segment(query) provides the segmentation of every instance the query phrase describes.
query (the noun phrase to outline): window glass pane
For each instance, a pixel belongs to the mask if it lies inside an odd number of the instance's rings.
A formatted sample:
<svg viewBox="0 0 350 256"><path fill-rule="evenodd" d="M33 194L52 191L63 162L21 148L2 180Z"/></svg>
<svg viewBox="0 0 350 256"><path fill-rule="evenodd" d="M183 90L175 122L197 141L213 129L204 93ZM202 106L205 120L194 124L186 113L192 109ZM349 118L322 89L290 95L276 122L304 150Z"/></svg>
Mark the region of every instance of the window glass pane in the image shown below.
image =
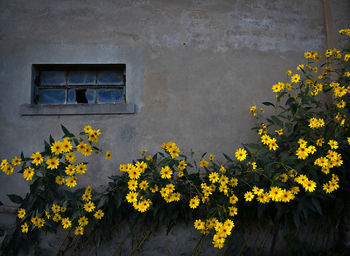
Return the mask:
<svg viewBox="0 0 350 256"><path fill-rule="evenodd" d="M65 72L63 71L41 71L41 85L65 85Z"/></svg>
<svg viewBox="0 0 350 256"><path fill-rule="evenodd" d="M66 103L72 104L76 103L76 94L75 90L68 90L68 102Z"/></svg>
<svg viewBox="0 0 350 256"><path fill-rule="evenodd" d="M97 103L114 103L123 102L123 90L119 89L120 90L114 89L107 90L99 89L101 90L97 90Z"/></svg>
<svg viewBox="0 0 350 256"><path fill-rule="evenodd" d="M42 89L44 90L39 90L39 99L38 103L43 104L63 104L65 103L66 95L66 90L54 90L56 89L50 90L46 90Z"/></svg>
<svg viewBox="0 0 350 256"><path fill-rule="evenodd" d="M121 71L102 71L98 72L98 80L97 78L98 84L104 85L108 84L117 85L122 85L123 83L123 75Z"/></svg>
<svg viewBox="0 0 350 256"><path fill-rule="evenodd" d="M68 74L68 84L73 85L91 85L95 84L96 71L70 71Z"/></svg>
<svg viewBox="0 0 350 256"><path fill-rule="evenodd" d="M86 93L85 94L88 101L88 103L95 103L95 94L96 94L95 90L86 90Z"/></svg>

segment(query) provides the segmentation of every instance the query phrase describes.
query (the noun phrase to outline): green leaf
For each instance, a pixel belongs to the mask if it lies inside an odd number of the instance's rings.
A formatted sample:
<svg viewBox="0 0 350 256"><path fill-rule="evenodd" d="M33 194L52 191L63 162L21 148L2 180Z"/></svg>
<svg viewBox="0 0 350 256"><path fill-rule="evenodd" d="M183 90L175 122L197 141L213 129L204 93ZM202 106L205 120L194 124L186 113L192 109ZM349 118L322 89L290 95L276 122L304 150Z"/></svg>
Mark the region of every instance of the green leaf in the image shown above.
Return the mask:
<svg viewBox="0 0 350 256"><path fill-rule="evenodd" d="M277 125L282 127L283 126L283 122L277 117L273 115L271 117L273 121L273 123L275 123Z"/></svg>
<svg viewBox="0 0 350 256"><path fill-rule="evenodd" d="M9 199L13 202L18 204L22 204L23 200L24 199L19 196L14 194L9 194L7 195Z"/></svg>
<svg viewBox="0 0 350 256"><path fill-rule="evenodd" d="M47 141L44 140L44 149L45 147L44 152L48 154L52 151L51 150L50 146Z"/></svg>
<svg viewBox="0 0 350 256"><path fill-rule="evenodd" d="M297 228L300 226L300 217L298 213L299 212L294 211L293 214L293 219L294 223Z"/></svg>
<svg viewBox="0 0 350 256"><path fill-rule="evenodd" d="M229 156L224 153L223 154L226 160L230 161L228 162L233 162L233 161Z"/></svg>
<svg viewBox="0 0 350 256"><path fill-rule="evenodd" d="M269 102L262 102L263 105L269 106L273 106L275 109L275 105L273 103Z"/></svg>
<svg viewBox="0 0 350 256"><path fill-rule="evenodd" d="M61 126L63 133L64 131L65 137L75 137L74 134L70 133L66 127L62 125Z"/></svg>
<svg viewBox="0 0 350 256"><path fill-rule="evenodd" d="M319 202L316 198L312 197L312 199L311 197L312 203L320 215L323 215L322 209Z"/></svg>
<svg viewBox="0 0 350 256"><path fill-rule="evenodd" d="M54 143L54 140L52 136L50 134L49 141L51 145Z"/></svg>

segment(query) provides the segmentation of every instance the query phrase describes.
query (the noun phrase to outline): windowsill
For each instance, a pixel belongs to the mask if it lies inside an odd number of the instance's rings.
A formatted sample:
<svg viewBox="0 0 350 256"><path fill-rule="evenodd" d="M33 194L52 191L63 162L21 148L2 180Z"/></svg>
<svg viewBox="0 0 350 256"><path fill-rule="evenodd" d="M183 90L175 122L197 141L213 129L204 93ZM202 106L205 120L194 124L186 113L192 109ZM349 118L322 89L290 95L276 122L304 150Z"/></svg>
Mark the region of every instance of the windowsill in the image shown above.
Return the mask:
<svg viewBox="0 0 350 256"><path fill-rule="evenodd" d="M24 104L20 106L20 114L23 116L47 116L70 115L110 115L131 114L135 114L135 104L131 103L117 103L113 104L80 104L48 105Z"/></svg>

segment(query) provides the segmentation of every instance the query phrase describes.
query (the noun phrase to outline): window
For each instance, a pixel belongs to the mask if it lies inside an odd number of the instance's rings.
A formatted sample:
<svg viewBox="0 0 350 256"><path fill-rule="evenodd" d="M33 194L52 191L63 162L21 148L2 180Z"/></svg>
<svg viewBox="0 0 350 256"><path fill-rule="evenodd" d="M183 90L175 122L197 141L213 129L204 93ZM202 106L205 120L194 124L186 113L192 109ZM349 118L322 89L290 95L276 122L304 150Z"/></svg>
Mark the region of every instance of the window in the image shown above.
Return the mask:
<svg viewBox="0 0 350 256"><path fill-rule="evenodd" d="M33 65L33 104L48 104L52 105L59 104L80 104L84 103L91 104L118 103L125 103L125 87L126 83L125 72L125 64L112 64L98 65L82 64L80 65Z"/></svg>
<svg viewBox="0 0 350 256"><path fill-rule="evenodd" d="M126 95L126 64L33 64L32 69L31 104L22 104L20 108L20 114L23 116L39 116L62 115L104 115L131 114L135 114L135 104L127 102Z"/></svg>

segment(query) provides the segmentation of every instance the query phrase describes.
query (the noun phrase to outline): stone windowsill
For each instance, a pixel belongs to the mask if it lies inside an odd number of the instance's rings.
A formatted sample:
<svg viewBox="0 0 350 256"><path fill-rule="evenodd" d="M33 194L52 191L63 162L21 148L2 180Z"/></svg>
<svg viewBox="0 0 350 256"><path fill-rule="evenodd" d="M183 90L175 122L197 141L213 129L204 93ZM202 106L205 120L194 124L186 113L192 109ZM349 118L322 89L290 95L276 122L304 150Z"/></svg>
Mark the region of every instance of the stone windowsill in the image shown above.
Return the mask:
<svg viewBox="0 0 350 256"><path fill-rule="evenodd" d="M24 104L20 106L20 114L23 116L45 116L68 115L110 115L131 114L135 114L135 104L131 103L118 103L114 104L74 104L70 105L66 104L62 105L44 105L28 104Z"/></svg>

